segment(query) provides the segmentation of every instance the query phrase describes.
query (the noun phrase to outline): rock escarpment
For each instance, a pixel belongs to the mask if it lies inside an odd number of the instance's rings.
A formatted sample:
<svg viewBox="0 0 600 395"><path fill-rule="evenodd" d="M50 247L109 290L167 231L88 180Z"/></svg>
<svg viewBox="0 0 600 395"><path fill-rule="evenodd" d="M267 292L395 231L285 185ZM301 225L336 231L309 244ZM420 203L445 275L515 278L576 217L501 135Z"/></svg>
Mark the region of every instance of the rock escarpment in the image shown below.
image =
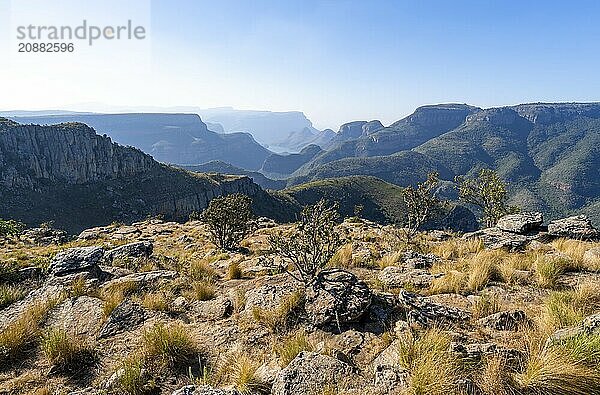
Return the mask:
<svg viewBox="0 0 600 395"><path fill-rule="evenodd" d="M213 197L241 192L254 198L256 214L281 219L286 210L248 177L197 174L158 163L150 156L137 149L113 143L109 137L97 135L93 129L83 124L73 123L50 126L20 125L12 121L0 120L0 217L18 219L30 225L51 221L58 227L74 232L93 226L104 225L113 221L135 221L150 215L161 215L174 219L187 219L190 213L204 209Z"/></svg>

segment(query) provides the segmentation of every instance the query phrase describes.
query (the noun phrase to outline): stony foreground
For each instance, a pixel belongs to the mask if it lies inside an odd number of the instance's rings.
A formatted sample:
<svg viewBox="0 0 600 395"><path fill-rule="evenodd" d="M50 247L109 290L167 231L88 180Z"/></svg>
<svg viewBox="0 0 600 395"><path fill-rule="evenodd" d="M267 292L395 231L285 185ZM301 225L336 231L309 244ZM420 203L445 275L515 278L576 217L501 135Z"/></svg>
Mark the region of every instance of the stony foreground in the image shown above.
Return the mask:
<svg viewBox="0 0 600 395"><path fill-rule="evenodd" d="M496 227L460 237L440 231L427 232L417 244L407 248L395 235L397 230L358 219L348 220L338 227L347 241L314 284L305 288L277 268L282 259L270 253L266 235L289 228L264 221L256 232L242 242L243 250L233 253L220 253L209 241L205 226L201 222L175 223L151 220L129 226L117 224L85 231L70 243L63 234L46 229L27 232L19 242L5 242L0 251L0 394L374 394L600 394L600 244L590 222L579 216L543 227L541 217L532 214L503 219Z"/></svg>

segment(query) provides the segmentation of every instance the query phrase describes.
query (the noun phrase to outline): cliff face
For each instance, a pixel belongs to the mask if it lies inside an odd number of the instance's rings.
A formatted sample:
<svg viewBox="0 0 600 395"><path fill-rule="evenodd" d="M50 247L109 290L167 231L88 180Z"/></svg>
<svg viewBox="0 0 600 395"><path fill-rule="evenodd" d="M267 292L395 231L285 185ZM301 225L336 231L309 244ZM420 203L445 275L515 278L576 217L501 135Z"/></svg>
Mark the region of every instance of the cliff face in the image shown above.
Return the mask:
<svg viewBox="0 0 600 395"><path fill-rule="evenodd" d="M134 176L151 170L158 165L151 157L136 149L122 147L113 143L110 138L97 135L94 130L83 124L75 123L57 125L53 127L33 125L22 125L4 122L0 127L0 184L10 188L18 187L35 188L40 180L78 184Z"/></svg>
<svg viewBox="0 0 600 395"><path fill-rule="evenodd" d="M90 226L104 225L116 221L132 221L159 214L171 219L186 219L192 211L199 211L207 207L209 201L216 196L238 193L249 195L255 200L255 213L285 220L285 210L280 208L275 200L247 177L196 174L158 163L149 156L134 148L121 146L113 142L107 137L97 135L94 130L82 124L64 124L53 126L23 125L0 119L0 218L14 218L32 225L54 220L56 226L75 232Z"/></svg>

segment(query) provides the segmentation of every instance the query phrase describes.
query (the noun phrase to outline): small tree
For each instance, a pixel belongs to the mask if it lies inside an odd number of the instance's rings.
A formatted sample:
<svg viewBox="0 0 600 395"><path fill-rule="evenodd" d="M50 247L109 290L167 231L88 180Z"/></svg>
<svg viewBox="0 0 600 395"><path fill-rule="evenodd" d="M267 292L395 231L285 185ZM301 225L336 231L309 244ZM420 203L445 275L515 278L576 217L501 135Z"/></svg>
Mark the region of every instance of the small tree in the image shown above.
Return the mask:
<svg viewBox="0 0 600 395"><path fill-rule="evenodd" d="M329 206L323 198L314 205L306 206L300 214L300 221L288 237L281 234L271 235L269 240L272 250L281 256L291 261L298 274L291 272L285 267L280 268L285 271L293 278L307 285L311 284L341 246L343 242L335 229L339 216L336 204Z"/></svg>
<svg viewBox="0 0 600 395"><path fill-rule="evenodd" d="M4 238L12 236L17 236L25 229L25 225L23 223L13 220L4 220L0 219L0 238Z"/></svg>
<svg viewBox="0 0 600 395"><path fill-rule="evenodd" d="M409 186L404 189L402 193L403 200L406 206L406 222L402 232L403 239L407 244L412 242L414 238L418 233L422 226L443 203L436 195L436 190L439 183L439 173L433 172L428 174L427 178L424 182L417 184L417 187Z"/></svg>
<svg viewBox="0 0 600 395"><path fill-rule="evenodd" d="M493 227L501 217L507 214L514 213L519 211L518 207L509 206L507 202L508 198L507 185L498 175L495 171L488 169L482 169L476 178L471 179L460 176L456 176L455 180L459 194L459 198L466 203L471 204L480 208L482 212L482 218L479 220L487 227Z"/></svg>
<svg viewBox="0 0 600 395"><path fill-rule="evenodd" d="M251 207L252 200L247 196L240 194L233 194L225 196L213 198L206 209L200 214L199 219L208 225L211 239L220 249L229 250L235 249L238 245L252 230L251 221L254 216Z"/></svg>

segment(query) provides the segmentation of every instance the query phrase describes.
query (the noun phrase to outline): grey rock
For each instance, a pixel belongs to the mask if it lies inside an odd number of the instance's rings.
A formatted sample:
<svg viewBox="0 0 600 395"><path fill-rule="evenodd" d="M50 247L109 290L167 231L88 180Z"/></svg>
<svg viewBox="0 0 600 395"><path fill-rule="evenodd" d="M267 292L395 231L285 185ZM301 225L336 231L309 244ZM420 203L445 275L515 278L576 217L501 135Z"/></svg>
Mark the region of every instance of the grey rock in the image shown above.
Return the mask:
<svg viewBox="0 0 600 395"><path fill-rule="evenodd" d="M50 227L39 227L37 228L32 228L26 229L20 234L20 239L26 242L39 246L46 246L54 244L59 245L65 243L70 239L66 231L57 229L54 229Z"/></svg>
<svg viewBox="0 0 600 395"><path fill-rule="evenodd" d="M144 322L146 318L146 313L142 307L128 299L126 299L113 310L103 326L99 333L98 338L105 338L113 336L120 332L132 330L133 329Z"/></svg>
<svg viewBox="0 0 600 395"><path fill-rule="evenodd" d="M600 238L600 232L594 228L590 220L585 215L579 215L550 222L548 226L548 235L556 237L562 237L581 240L594 240Z"/></svg>
<svg viewBox="0 0 600 395"><path fill-rule="evenodd" d="M457 342L453 342L450 347L450 351L457 355L457 356L470 362L478 362L487 357L496 355L501 357L512 366L517 366L524 358L524 354L515 349L505 348L494 343L477 343L465 344Z"/></svg>
<svg viewBox="0 0 600 395"><path fill-rule="evenodd" d="M117 286L124 283L134 283L141 287L153 285L155 283L165 280L171 280L177 277L178 273L174 271L162 270L155 271L143 272L129 274L109 281L104 284L102 288L108 288L112 287Z"/></svg>
<svg viewBox="0 0 600 395"><path fill-rule="evenodd" d="M337 326L356 321L362 317L371 304L371 299L372 295L367 285L350 272L339 270L321 272L312 284L307 287L305 297L305 310L308 316L309 323L318 327L321 327L332 324Z"/></svg>
<svg viewBox="0 0 600 395"><path fill-rule="evenodd" d="M375 358L372 364L374 373L376 386L380 387L386 391L390 391L394 389L401 389L408 388L409 373L406 369L399 365L400 357L398 340L396 340L383 351Z"/></svg>
<svg viewBox="0 0 600 395"><path fill-rule="evenodd" d="M139 242L132 243L117 247L117 248L107 251L104 257L105 261L110 262L116 259L129 259L146 258L152 255L153 249L153 244L148 241L141 241Z"/></svg>
<svg viewBox="0 0 600 395"><path fill-rule="evenodd" d="M465 234L463 235L463 239L469 240L467 239L477 238L481 239L486 247L492 249L505 249L511 251L519 251L524 250L528 243L538 238L538 235L523 235L505 231L496 227L492 227Z"/></svg>
<svg viewBox="0 0 600 395"><path fill-rule="evenodd" d="M218 298L206 301L201 301L194 303L192 308L195 315L197 315L200 320L218 320L226 318L232 315L234 306L231 300L225 297L218 297Z"/></svg>
<svg viewBox="0 0 600 395"><path fill-rule="evenodd" d="M311 352L304 351L299 354L291 363L278 374L272 388L272 395L296 395L311 394L322 390L327 385L341 382L353 373L351 366L343 362L331 357Z"/></svg>
<svg viewBox="0 0 600 395"><path fill-rule="evenodd" d="M482 318L478 320L478 323L483 326L496 330L515 330L524 325L528 325L529 321L524 311L520 310L509 310L507 311L502 311Z"/></svg>
<svg viewBox="0 0 600 395"><path fill-rule="evenodd" d="M442 259L434 254L430 253L425 255L411 250L404 252L403 259L403 266L407 268L414 269L428 269L432 267L434 263L438 262Z"/></svg>
<svg viewBox="0 0 600 395"><path fill-rule="evenodd" d="M385 268L377 275L382 284L389 288L400 288L409 285L418 288L428 288L434 279L443 276L443 274L432 275L429 271L422 269L410 269L408 270L403 267L393 266L389 266Z"/></svg>
<svg viewBox="0 0 600 395"><path fill-rule="evenodd" d="M424 327L429 327L437 325L460 322L470 319L471 315L469 312L453 307L432 302L427 298L401 289L398 298L399 304L405 311L409 324Z"/></svg>
<svg viewBox="0 0 600 395"><path fill-rule="evenodd" d="M284 299L288 297L293 293L300 290L295 285L291 284L277 285L279 284L269 284L247 291L245 295L246 298L245 311L250 314L254 308L259 308L267 310L272 310L278 308L284 300Z"/></svg>
<svg viewBox="0 0 600 395"><path fill-rule="evenodd" d="M506 215L500 218L497 223L496 227L504 231L522 234L537 230L543 223L543 216L541 212L524 212L522 213Z"/></svg>
<svg viewBox="0 0 600 395"><path fill-rule="evenodd" d="M104 249L96 246L89 247L81 247L69 249L58 253L52 260L49 266L48 270L50 274L57 277L64 276L69 274L85 272L92 273L100 273L99 264L104 254Z"/></svg>
<svg viewBox="0 0 600 395"><path fill-rule="evenodd" d="M181 388L171 393L171 395L239 395L238 391L230 389L217 389L207 385L189 385Z"/></svg>

